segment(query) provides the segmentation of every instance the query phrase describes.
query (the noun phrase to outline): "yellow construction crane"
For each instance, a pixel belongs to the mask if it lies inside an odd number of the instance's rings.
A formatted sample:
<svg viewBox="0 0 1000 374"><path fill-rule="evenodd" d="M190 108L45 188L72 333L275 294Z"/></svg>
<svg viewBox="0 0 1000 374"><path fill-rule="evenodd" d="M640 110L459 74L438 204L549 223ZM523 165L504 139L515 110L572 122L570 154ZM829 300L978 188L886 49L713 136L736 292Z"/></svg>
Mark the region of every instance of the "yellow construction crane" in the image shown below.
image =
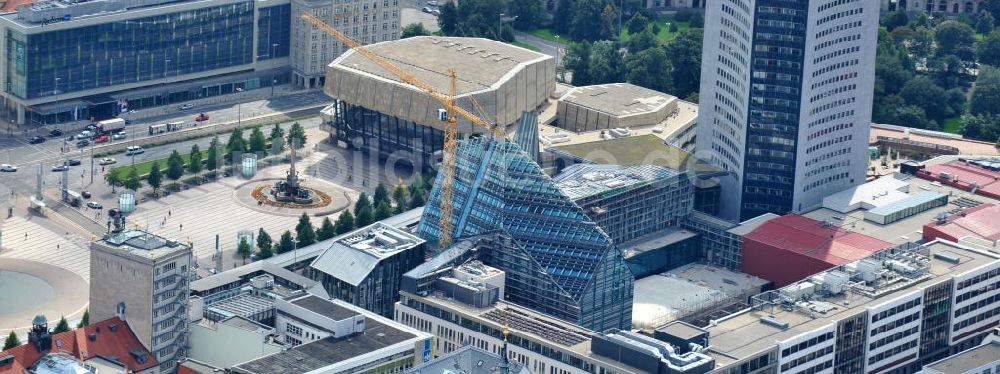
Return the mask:
<svg viewBox="0 0 1000 374"><path fill-rule="evenodd" d="M473 123L488 130L497 137L503 137L504 133L493 124L460 107L455 104L457 73L452 69L448 70L451 80L449 95L442 93L433 87L419 80L353 39L335 29L324 22L304 11L300 17L317 27L359 53L363 56L397 77L404 83L414 86L423 91L444 105L447 111L445 123L444 145L442 167L442 178L440 188L440 219L439 224L440 234L439 243L443 246L451 242L452 238L451 226L453 186L455 174L455 159L457 155L457 120L456 115L462 116Z"/></svg>

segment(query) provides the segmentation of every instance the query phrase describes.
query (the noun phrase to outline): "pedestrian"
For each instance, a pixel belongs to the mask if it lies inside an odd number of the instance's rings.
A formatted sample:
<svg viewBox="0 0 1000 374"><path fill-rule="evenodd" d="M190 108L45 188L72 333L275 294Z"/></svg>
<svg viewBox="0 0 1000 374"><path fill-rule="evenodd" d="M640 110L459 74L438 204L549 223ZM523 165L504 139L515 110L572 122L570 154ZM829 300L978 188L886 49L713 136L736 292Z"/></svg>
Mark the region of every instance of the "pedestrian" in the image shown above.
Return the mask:
<svg viewBox="0 0 1000 374"><path fill-rule="evenodd" d="M181 232L183 228L183 224L180 224L179 226L179 230L181 230Z"/></svg>
<svg viewBox="0 0 1000 374"><path fill-rule="evenodd" d="M28 237L28 234L29 233L25 232L25 241Z"/></svg>
<svg viewBox="0 0 1000 374"><path fill-rule="evenodd" d="M168 217L171 216L172 213L169 209L168 212Z"/></svg>

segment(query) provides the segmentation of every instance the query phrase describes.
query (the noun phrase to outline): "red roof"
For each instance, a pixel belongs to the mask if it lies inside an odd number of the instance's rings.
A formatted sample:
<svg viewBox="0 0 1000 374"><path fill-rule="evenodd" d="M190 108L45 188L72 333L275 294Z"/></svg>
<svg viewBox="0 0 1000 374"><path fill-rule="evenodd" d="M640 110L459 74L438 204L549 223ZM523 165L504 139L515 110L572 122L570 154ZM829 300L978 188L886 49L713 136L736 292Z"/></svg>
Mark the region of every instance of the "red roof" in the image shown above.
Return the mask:
<svg viewBox="0 0 1000 374"><path fill-rule="evenodd" d="M61 352L70 354L81 360L97 356L110 360L114 357L132 371L142 371L153 367L158 364L155 358L143 346L125 322L116 317L92 324L82 328L53 335L52 340L52 350L39 353L33 344L26 344L0 352L0 357L13 355L14 359L11 364L0 366L0 374L21 374L45 354L55 352ZM129 351L138 349L146 353L146 360L140 365ZM93 342L87 338L92 333L97 337ZM108 327L116 324L115 331Z"/></svg>
<svg viewBox="0 0 1000 374"><path fill-rule="evenodd" d="M835 266L840 265L866 257L878 251L892 247L891 243L861 234L842 229L835 226L824 226L818 221L805 217L793 214L789 214L766 222L745 236L745 240L752 240L781 250L814 258Z"/></svg>
<svg viewBox="0 0 1000 374"><path fill-rule="evenodd" d="M1000 206L992 204L983 204L976 207L967 209L962 214L950 216L945 224L939 224L935 221L924 226L924 230L929 239L943 237L949 240L956 241L969 236L991 241L1000 240L1000 225L996 224L1000 221Z"/></svg>
<svg viewBox="0 0 1000 374"><path fill-rule="evenodd" d="M35 2L35 0L6 0L0 8L0 12L7 13L16 11L16 6L23 4L31 4Z"/></svg>

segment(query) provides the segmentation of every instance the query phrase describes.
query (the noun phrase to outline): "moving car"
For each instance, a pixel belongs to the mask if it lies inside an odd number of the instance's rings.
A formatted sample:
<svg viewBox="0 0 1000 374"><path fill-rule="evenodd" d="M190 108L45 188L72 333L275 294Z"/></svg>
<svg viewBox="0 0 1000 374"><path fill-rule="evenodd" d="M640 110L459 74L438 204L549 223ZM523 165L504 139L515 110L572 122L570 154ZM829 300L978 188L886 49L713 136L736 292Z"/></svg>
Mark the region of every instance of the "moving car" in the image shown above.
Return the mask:
<svg viewBox="0 0 1000 374"><path fill-rule="evenodd" d="M94 124L89 124L84 128L89 131L94 131L98 129L98 125Z"/></svg>
<svg viewBox="0 0 1000 374"><path fill-rule="evenodd" d="M66 163L70 166L76 166L81 165L81 161L78 159L69 159Z"/></svg>
<svg viewBox="0 0 1000 374"><path fill-rule="evenodd" d="M35 136L31 138L30 138L28 142L31 144L36 144L43 143L46 139L43 137L39 136Z"/></svg>
<svg viewBox="0 0 1000 374"><path fill-rule="evenodd" d="M82 197L85 198L91 198L92 196L90 192L86 191L82 191L81 194Z"/></svg>
<svg viewBox="0 0 1000 374"><path fill-rule="evenodd" d="M116 163L116 159L111 157L104 157L106 158L102 158L99 162L99 165L107 165L114 164Z"/></svg>
<svg viewBox="0 0 1000 374"><path fill-rule="evenodd" d="M9 164L0 164L0 172L15 172L18 170L16 166Z"/></svg>
<svg viewBox="0 0 1000 374"><path fill-rule="evenodd" d="M84 139L80 139L76 144L77 147L80 148L90 145L90 140Z"/></svg>
<svg viewBox="0 0 1000 374"><path fill-rule="evenodd" d="M52 169L53 172L59 172L64 171L69 169L70 168L66 165L62 164L56 164L58 165L54 165Z"/></svg>
<svg viewBox="0 0 1000 374"><path fill-rule="evenodd" d="M88 130L86 130L81 132L75 137L78 139L88 139L93 137L94 135L93 131Z"/></svg>
<svg viewBox="0 0 1000 374"><path fill-rule="evenodd" d="M179 108L179 110L186 110L191 109L195 106L194 105L190 103L188 103L181 105Z"/></svg>
<svg viewBox="0 0 1000 374"><path fill-rule="evenodd" d="M88 207L92 209L103 209L103 205L94 201L91 201L86 204L87 206Z"/></svg>
<svg viewBox="0 0 1000 374"><path fill-rule="evenodd" d="M114 140L118 140L125 139L129 136L127 134L123 132L119 132L112 135L111 138Z"/></svg>
<svg viewBox="0 0 1000 374"><path fill-rule="evenodd" d="M199 115L195 117L195 121L198 122L206 121L210 118L209 117L208 115L204 113L200 113Z"/></svg>
<svg viewBox="0 0 1000 374"><path fill-rule="evenodd" d="M130 156L144 153L144 149L140 146L128 146L126 150L126 155Z"/></svg>
<svg viewBox="0 0 1000 374"><path fill-rule="evenodd" d="M63 135L63 133L61 130L57 129L52 129L48 134L49 137L59 137Z"/></svg>
<svg viewBox="0 0 1000 374"><path fill-rule="evenodd" d="M94 140L95 143L99 143L106 142L110 140L109 136L105 135L103 135L96 137Z"/></svg>

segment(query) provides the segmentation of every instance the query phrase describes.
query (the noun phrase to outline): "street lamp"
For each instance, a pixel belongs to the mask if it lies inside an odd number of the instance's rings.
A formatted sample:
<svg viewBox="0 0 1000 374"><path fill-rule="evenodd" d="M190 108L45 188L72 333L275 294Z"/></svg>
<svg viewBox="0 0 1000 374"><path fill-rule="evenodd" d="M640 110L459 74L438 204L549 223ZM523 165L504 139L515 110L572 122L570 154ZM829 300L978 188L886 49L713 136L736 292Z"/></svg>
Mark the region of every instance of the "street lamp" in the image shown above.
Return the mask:
<svg viewBox="0 0 1000 374"><path fill-rule="evenodd" d="M561 50L560 45L560 36L558 35L553 35L556 40L556 46L555 44L556 52L556 58L555 62L556 66L555 67L557 75L557 78L561 78L560 75L561 71L560 66L561 68L560 54Z"/></svg>
<svg viewBox="0 0 1000 374"><path fill-rule="evenodd" d="M271 53L271 59L277 58L276 57L276 49L279 44L280 43L274 43L272 44ZM272 78L271 92L270 95L272 98L274 94L274 87L277 83L277 79L276 78Z"/></svg>
<svg viewBox="0 0 1000 374"><path fill-rule="evenodd" d="M238 123L237 128L241 128L241 102L242 104L241 98L237 97L238 105ZM241 93L243 92L243 88L239 87L236 87L235 89L237 93Z"/></svg>

